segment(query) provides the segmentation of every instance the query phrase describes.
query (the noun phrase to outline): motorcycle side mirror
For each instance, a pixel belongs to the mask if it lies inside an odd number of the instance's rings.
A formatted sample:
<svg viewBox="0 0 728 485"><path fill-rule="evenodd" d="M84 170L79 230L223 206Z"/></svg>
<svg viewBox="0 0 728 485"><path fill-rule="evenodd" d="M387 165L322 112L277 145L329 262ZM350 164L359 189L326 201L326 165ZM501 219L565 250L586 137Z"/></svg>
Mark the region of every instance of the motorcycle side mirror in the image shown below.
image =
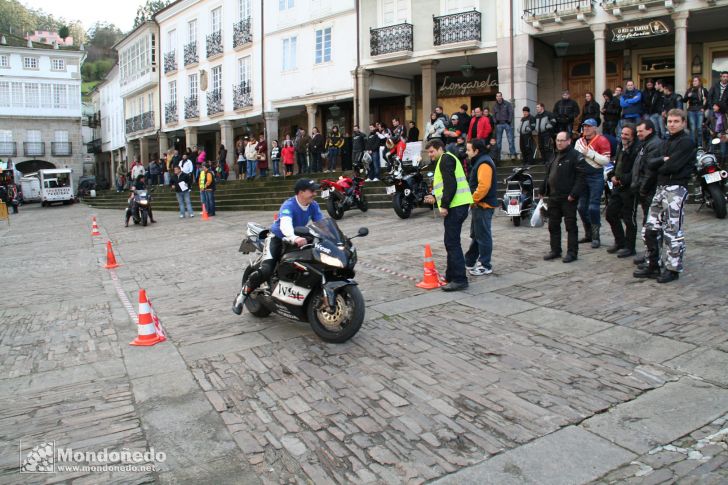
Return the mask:
<svg viewBox="0 0 728 485"><path fill-rule="evenodd" d="M368 235L369 233L368 228L364 227L360 227L357 234L360 237L364 237Z"/></svg>
<svg viewBox="0 0 728 485"><path fill-rule="evenodd" d="M721 139L718 137L711 139L711 144L714 145L719 145L721 143Z"/></svg>

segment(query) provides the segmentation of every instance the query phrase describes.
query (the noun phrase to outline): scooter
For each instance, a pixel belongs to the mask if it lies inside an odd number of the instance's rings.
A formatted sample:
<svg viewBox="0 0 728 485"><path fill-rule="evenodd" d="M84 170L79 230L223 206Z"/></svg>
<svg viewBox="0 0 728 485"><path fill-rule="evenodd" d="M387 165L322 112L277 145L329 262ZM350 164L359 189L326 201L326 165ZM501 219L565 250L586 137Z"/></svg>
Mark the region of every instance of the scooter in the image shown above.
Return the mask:
<svg viewBox="0 0 728 485"><path fill-rule="evenodd" d="M519 167L513 169L513 173L505 179L506 190L502 200L501 207L502 211L511 218L513 225L517 227L521 225L521 220L529 218L534 208L535 194L535 189L532 176L527 167Z"/></svg>
<svg viewBox="0 0 728 485"><path fill-rule="evenodd" d="M333 219L326 218L308 225L294 228L295 235L306 239L307 243L300 248L288 246L269 280L247 296L240 290L233 304L233 312L240 315L244 307L255 317L266 317L274 312L290 319L308 322L315 333L325 342L342 343L354 336L362 326L365 313L365 301L354 278L357 253L350 240L368 235L368 228L360 228L356 236L346 238ZM245 254L254 253L255 257L243 272L242 282L244 286L252 271L258 269L263 260L269 229L250 221L247 225L246 236L238 250Z"/></svg>
<svg viewBox="0 0 728 485"><path fill-rule="evenodd" d="M713 209L717 218L722 219L726 218L726 202L725 187L728 174L725 170L721 170L716 158L712 151L712 147L707 152L700 148L697 152L696 161L695 165L698 179L695 188L695 200L701 202L698 212L705 205ZM721 143L720 138L714 138L711 142L711 146L715 146Z"/></svg>
<svg viewBox="0 0 728 485"><path fill-rule="evenodd" d="M364 193L364 179L355 175L354 178L344 176L340 176L337 181L326 179L320 181L321 189L321 197L327 200L327 211L333 219L340 220L343 216L345 211L349 210L354 207L358 207L364 213L368 210L368 203Z"/></svg>
<svg viewBox="0 0 728 485"><path fill-rule="evenodd" d="M392 167L390 173L383 178L386 185L386 193L393 196L393 209L398 216L403 219L409 218L414 208L426 205L432 209L432 205L424 203L425 196L431 193L432 182L434 174L428 171L424 177L422 172L429 164L420 167L420 159L409 161L403 161L394 154L390 154L388 159Z"/></svg>

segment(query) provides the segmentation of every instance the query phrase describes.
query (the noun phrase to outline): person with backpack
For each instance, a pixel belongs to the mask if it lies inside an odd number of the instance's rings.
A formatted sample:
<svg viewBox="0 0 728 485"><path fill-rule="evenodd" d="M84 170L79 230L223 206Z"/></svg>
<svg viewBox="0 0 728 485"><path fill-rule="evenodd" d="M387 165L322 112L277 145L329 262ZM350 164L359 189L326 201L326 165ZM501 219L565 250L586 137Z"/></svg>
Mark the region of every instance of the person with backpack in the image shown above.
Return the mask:
<svg viewBox="0 0 728 485"><path fill-rule="evenodd" d="M216 186L215 177L210 171L207 163L202 163L199 178L200 198L202 203L205 207L209 216L215 216L215 199L214 194Z"/></svg>

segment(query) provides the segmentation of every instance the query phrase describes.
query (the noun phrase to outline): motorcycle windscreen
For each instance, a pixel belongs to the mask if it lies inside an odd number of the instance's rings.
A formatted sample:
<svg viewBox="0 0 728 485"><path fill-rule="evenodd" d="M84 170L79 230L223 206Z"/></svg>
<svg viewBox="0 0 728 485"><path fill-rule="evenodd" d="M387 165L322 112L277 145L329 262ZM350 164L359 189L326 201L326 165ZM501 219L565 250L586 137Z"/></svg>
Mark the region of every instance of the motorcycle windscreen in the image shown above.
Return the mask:
<svg viewBox="0 0 728 485"><path fill-rule="evenodd" d="M312 222L307 226L316 234L313 234L323 240L329 241L335 244L345 243L346 238L336 223L331 219L325 218L317 222Z"/></svg>

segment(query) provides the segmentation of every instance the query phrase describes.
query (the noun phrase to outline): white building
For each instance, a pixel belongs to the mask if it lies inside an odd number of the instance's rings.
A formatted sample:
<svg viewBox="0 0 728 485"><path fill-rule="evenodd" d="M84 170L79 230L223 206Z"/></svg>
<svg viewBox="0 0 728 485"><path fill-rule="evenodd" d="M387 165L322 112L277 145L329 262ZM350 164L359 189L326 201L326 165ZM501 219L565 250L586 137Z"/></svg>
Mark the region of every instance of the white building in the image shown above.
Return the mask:
<svg viewBox="0 0 728 485"><path fill-rule="evenodd" d="M124 163L126 156L126 146L124 108L124 101L121 95L120 81L118 64L116 64L107 75L104 81L97 86L92 94L92 98L97 109L96 117L93 122L98 133L90 150L97 155L97 175L107 181L113 186L117 167L121 164L128 166Z"/></svg>
<svg viewBox="0 0 728 485"><path fill-rule="evenodd" d="M356 2L352 0L282 0L273 2L265 2L264 48L265 54L264 63L261 67L265 77L266 117L270 120L268 124L269 137L294 133L296 127L304 127L309 132L316 125L324 134L337 124L343 133L351 130L354 120L353 104L354 96L354 83L353 74L357 64L357 21ZM275 129L275 117L279 118L279 129Z"/></svg>
<svg viewBox="0 0 728 485"><path fill-rule="evenodd" d="M0 158L13 160L20 172L27 173L44 168L72 168L76 179L84 174L84 155L87 151L81 140L82 117L80 68L86 54L81 50L36 43L6 33L0 35ZM88 171L92 171L92 165L88 165Z"/></svg>
<svg viewBox="0 0 728 485"><path fill-rule="evenodd" d="M164 113L162 132L167 146L182 150L186 147L199 146L204 147L209 159L216 158L221 143L228 149L228 164L233 162L235 141L242 135L262 130L263 104L261 21L260 2L249 0L198 1L192 0L178 0L154 15L159 25L164 69L161 75L160 88Z"/></svg>
<svg viewBox="0 0 728 485"><path fill-rule="evenodd" d="M120 93L124 106L124 127L126 139L126 156L129 163L134 159L140 160L146 165L151 159L159 157L160 149L158 133L161 120L160 99L158 85L159 81L160 57L158 50L159 30L156 22L148 21L139 26L113 46L118 51L118 62Z"/></svg>

